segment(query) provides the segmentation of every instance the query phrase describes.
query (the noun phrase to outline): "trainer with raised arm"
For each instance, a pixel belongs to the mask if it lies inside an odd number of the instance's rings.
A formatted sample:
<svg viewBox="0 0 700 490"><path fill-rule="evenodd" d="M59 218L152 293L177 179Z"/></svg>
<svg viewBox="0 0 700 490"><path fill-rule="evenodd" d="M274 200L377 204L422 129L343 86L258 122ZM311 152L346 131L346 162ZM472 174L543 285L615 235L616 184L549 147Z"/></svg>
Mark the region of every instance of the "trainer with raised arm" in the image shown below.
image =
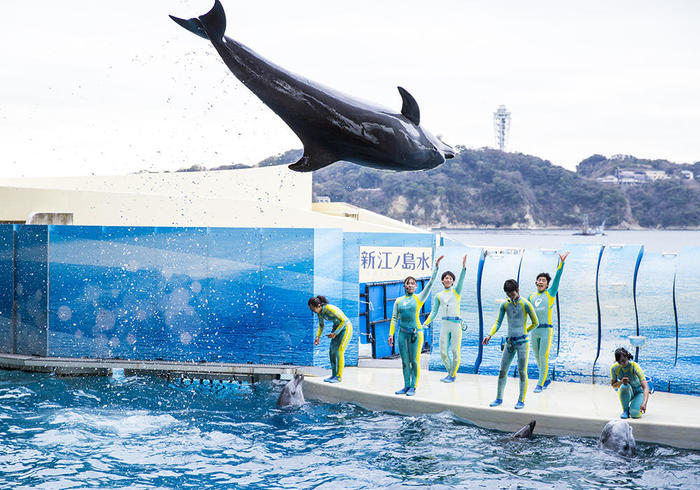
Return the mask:
<svg viewBox="0 0 700 490"><path fill-rule="evenodd" d="M441 379L442 382L451 383L455 381L456 374L460 364L460 357L462 333L462 321L460 315L460 306L461 296L466 270L466 255L464 255L460 275L455 287L455 274L448 270L442 274L441 280L445 289L436 295L430 314L422 326L427 327L435 317L441 317L441 325L439 341L440 354L448 375Z"/></svg>
<svg viewBox="0 0 700 490"><path fill-rule="evenodd" d="M420 372L419 358L423 344L423 331L419 316L422 307L429 295L438 271L439 264L444 256L440 256L436 262L429 282L419 294L415 294L417 283L415 277L409 276L404 281L405 295L395 300L391 322L388 342L393 348L395 328L398 322L399 330L397 337L398 348L402 363L404 387L394 393L410 396L415 395Z"/></svg>
<svg viewBox="0 0 700 490"><path fill-rule="evenodd" d="M555 303L559 285L563 270L564 262L569 253L568 251L558 256L560 260L553 281L548 273L542 272L536 277L536 292L530 295L528 299L532 305L540 322L537 328L533 330L530 336L533 353L537 363L539 376L537 384L533 392L538 393L547 388L551 381L549 377L549 354L553 337L552 312Z"/></svg>

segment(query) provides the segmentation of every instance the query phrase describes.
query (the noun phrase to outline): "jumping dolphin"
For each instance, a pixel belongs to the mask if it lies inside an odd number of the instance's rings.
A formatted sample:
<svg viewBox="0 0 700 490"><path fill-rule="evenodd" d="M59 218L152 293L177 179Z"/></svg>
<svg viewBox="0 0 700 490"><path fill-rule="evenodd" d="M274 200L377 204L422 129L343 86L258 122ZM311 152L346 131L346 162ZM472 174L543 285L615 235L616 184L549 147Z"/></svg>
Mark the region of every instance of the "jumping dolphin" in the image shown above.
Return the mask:
<svg viewBox="0 0 700 490"><path fill-rule="evenodd" d="M537 421L533 420L526 425L520 429L516 432L510 435L510 439L527 439L531 438L533 432Z"/></svg>
<svg viewBox="0 0 700 490"><path fill-rule="evenodd" d="M303 172L313 171L342 160L374 168L400 171L431 169L454 157L454 150L420 126L420 112L417 102L404 88L397 87L403 102L401 114L363 102L296 75L266 60L239 42L224 36L226 25L225 12L219 0L215 0L213 8L202 16L187 20L169 16L179 25L210 41L233 74L288 125L304 144L304 154L299 161L288 167L293 170Z"/></svg>
<svg viewBox="0 0 700 490"><path fill-rule="evenodd" d="M291 407L300 406L305 403L303 392L303 388L304 374L296 374L294 378L287 383L280 394L277 403L278 407Z"/></svg>
<svg viewBox="0 0 700 490"><path fill-rule="evenodd" d="M617 419L608 422L603 429L599 441L599 445L603 447L614 451L625 456L634 456L636 449L636 444L631 427L626 421Z"/></svg>

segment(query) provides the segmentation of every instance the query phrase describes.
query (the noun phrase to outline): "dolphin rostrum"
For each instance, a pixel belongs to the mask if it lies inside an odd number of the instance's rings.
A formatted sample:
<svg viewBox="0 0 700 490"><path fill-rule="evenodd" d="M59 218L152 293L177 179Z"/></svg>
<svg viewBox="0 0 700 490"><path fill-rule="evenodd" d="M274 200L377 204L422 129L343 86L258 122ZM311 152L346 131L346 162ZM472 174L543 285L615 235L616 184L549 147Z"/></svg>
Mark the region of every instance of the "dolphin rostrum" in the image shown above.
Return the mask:
<svg viewBox="0 0 700 490"><path fill-rule="evenodd" d="M417 102L404 88L398 87L403 103L400 113L363 102L296 75L266 60L242 44L225 36L226 23L225 12L219 0L215 0L213 8L202 16L187 20L169 16L179 25L210 41L233 74L287 124L303 143L305 152L299 161L288 167L293 170L303 172L313 171L342 160L374 168L400 171L432 169L455 155L454 150L420 126L420 112Z"/></svg>

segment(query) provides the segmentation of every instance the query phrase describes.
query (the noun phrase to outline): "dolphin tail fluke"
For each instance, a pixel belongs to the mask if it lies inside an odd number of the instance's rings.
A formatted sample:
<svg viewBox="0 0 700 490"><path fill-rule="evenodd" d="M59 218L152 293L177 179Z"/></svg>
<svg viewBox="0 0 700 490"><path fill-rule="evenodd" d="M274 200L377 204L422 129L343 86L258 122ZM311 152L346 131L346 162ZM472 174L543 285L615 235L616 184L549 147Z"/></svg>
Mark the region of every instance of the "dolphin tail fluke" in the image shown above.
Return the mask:
<svg viewBox="0 0 700 490"><path fill-rule="evenodd" d="M224 9L219 0L215 0L215 3L211 10L205 14L199 17L199 20L208 34L208 38L214 42L221 41L224 36L226 28L226 18Z"/></svg>
<svg viewBox="0 0 700 490"><path fill-rule="evenodd" d="M198 18L187 19L183 19L175 17L171 15L169 17L175 22L186 29L195 34L203 38L208 40L209 38L205 29L201 22Z"/></svg>

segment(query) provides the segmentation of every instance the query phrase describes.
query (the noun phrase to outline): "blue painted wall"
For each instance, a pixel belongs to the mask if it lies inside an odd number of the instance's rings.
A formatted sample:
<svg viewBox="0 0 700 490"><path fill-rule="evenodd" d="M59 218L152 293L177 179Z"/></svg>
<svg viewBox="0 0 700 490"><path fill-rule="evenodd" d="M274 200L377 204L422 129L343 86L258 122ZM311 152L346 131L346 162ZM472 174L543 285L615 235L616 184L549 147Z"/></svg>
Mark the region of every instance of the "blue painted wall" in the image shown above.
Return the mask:
<svg viewBox="0 0 700 490"><path fill-rule="evenodd" d="M14 348L13 316L12 312L13 308L14 282L14 242L13 225L7 224L0 224L0 352L13 352Z"/></svg>
<svg viewBox="0 0 700 490"><path fill-rule="evenodd" d="M343 309L354 325L354 337L346 353L346 366L357 365L359 337L364 330L359 318L359 246L393 246L434 247L433 234L345 233L338 229L259 229L0 225L0 351L34 355L313 365L328 367L328 339L324 337L320 346L312 346L318 320L307 307L307 298L321 294ZM688 247L677 256L644 253L641 246L607 247L592 245L570 245L559 292L561 323L550 356L556 380L606 382L615 347L630 347L628 337L636 332L648 338L639 355L639 363L656 382L656 389L695 394L700 393L700 247ZM459 273L462 255L468 254L467 273L462 298L462 316L469 326L462 339L461 372L497 373L501 355L497 340L482 350L479 345L495 320L505 278L519 278L524 297L534 290L533 279L541 271L553 272L558 257L552 251L526 250L523 254L482 257L482 249L451 244L437 249L433 256L447 255L440 269ZM432 333L431 369L444 370L439 354L439 319ZM536 365L531 358L528 376L537 377ZM385 342L388 326L376 341ZM436 283L433 296L443 287Z"/></svg>
<svg viewBox="0 0 700 490"><path fill-rule="evenodd" d="M15 256L16 278L14 296L16 305L15 320L15 351L17 354L47 356L47 321L48 281L48 232L46 226L22 225L16 227L15 240Z"/></svg>

